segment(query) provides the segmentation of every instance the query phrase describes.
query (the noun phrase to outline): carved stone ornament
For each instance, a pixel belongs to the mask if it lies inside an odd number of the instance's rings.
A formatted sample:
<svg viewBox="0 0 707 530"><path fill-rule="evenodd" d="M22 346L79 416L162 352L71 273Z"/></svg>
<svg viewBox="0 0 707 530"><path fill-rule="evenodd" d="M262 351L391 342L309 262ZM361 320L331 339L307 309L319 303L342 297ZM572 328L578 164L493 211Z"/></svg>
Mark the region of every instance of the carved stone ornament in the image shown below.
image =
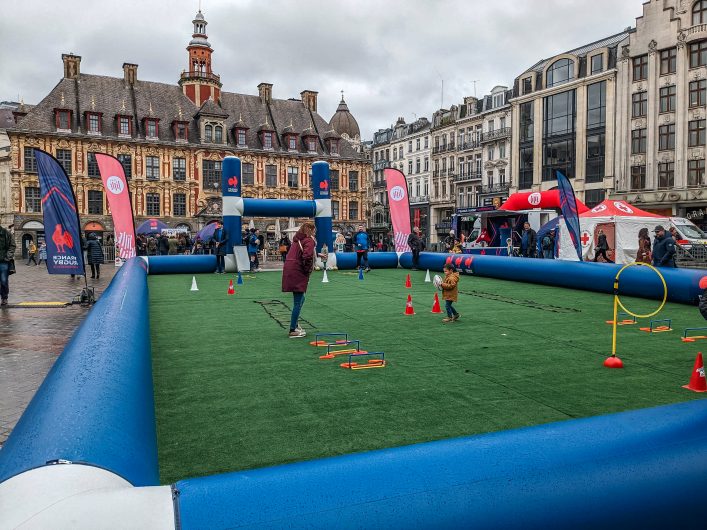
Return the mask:
<svg viewBox="0 0 707 530"><path fill-rule="evenodd" d="M637 128L645 128L646 126L646 122L645 118L639 118L634 120L633 120L632 124L634 129Z"/></svg>
<svg viewBox="0 0 707 530"><path fill-rule="evenodd" d="M676 10L676 14L683 14L687 12L687 9L685 4L685 0L678 0Z"/></svg>
<svg viewBox="0 0 707 530"><path fill-rule="evenodd" d="M674 118L675 117L671 114L664 114L661 116L661 120L662 124L669 124L673 122Z"/></svg>
<svg viewBox="0 0 707 530"><path fill-rule="evenodd" d="M631 158L631 164L634 165L645 165L645 155L641 154L637 154L639 155L632 155Z"/></svg>
<svg viewBox="0 0 707 530"><path fill-rule="evenodd" d="M701 69L697 69L692 72L692 76L693 80L697 80L704 79L705 75L704 69L700 68Z"/></svg>
<svg viewBox="0 0 707 530"><path fill-rule="evenodd" d="M648 45L649 55L654 55L656 51L657 46L657 42L655 40L651 40Z"/></svg>
<svg viewBox="0 0 707 530"><path fill-rule="evenodd" d="M672 162L673 160L673 153L671 152L664 152L666 153L662 153L659 159L660 162L665 163Z"/></svg>
<svg viewBox="0 0 707 530"><path fill-rule="evenodd" d="M696 108L692 109L691 114L693 120L698 119L704 119L704 109L700 108Z"/></svg>
<svg viewBox="0 0 707 530"><path fill-rule="evenodd" d="M677 48L680 49L684 48L686 44L686 34L682 31L681 30L678 34L677 39Z"/></svg>
<svg viewBox="0 0 707 530"><path fill-rule="evenodd" d="M644 86L642 82L638 82L636 86L637 90L637 92L641 92L644 91Z"/></svg>
<svg viewBox="0 0 707 530"><path fill-rule="evenodd" d="M621 60L623 61L627 61L630 57L630 51L628 46L627 45L622 47L621 56Z"/></svg>
<svg viewBox="0 0 707 530"><path fill-rule="evenodd" d="M705 155L704 152L704 148L700 147L696 148L693 148L689 149L688 156L688 158L692 160L696 160L703 159Z"/></svg>
<svg viewBox="0 0 707 530"><path fill-rule="evenodd" d="M664 76L663 79L662 83L664 87L670 86L676 83L672 76Z"/></svg>

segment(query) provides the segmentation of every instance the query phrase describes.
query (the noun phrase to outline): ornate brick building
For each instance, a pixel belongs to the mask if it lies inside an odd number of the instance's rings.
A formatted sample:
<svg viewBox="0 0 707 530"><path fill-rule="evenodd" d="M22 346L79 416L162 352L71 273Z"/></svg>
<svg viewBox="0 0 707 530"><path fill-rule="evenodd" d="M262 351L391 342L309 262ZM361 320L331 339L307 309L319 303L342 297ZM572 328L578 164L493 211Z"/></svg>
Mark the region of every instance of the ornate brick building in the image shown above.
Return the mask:
<svg viewBox="0 0 707 530"><path fill-rule="evenodd" d="M11 161L11 207L16 236L23 249L30 238L43 238L40 193L32 147L38 147L54 155L66 170L75 189L83 230L111 233L112 224L94 155L98 152L114 155L121 161L128 179L136 224L147 218L158 217L172 227L184 227L194 232L211 219L221 215L220 183L221 161L227 155L238 155L243 163L243 196L265 198L310 198L309 175L313 161L326 159L331 166L334 227L351 229L369 214L365 191L370 174L370 162L356 149L361 133L343 100L330 124L317 113L317 92L305 89L298 99L273 99L273 84L260 83L257 96L224 92L218 75L212 72L212 49L207 39L206 21L200 11L193 20L194 32L188 47L188 67L175 85L139 80L137 64L124 63L122 78L81 73L81 56L63 54L64 75L52 91L34 108L15 111L16 125L8 130ZM254 223L265 230L274 226L274 219L257 219ZM335 130L335 124L346 125L346 131Z"/></svg>

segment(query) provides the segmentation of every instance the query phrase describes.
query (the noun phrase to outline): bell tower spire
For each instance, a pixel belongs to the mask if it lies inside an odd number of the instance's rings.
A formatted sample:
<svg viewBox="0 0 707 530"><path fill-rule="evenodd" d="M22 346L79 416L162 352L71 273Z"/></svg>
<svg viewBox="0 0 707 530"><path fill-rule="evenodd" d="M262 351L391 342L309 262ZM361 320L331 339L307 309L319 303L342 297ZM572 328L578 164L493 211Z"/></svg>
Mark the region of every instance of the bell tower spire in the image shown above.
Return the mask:
<svg viewBox="0 0 707 530"><path fill-rule="evenodd" d="M212 72L211 58L213 51L207 39L206 27L208 23L205 19L199 5L199 10L193 21L193 31L192 38L187 47L188 55L188 68L182 72L179 82L184 94L196 105L201 106L207 99L219 100L222 85L219 76Z"/></svg>

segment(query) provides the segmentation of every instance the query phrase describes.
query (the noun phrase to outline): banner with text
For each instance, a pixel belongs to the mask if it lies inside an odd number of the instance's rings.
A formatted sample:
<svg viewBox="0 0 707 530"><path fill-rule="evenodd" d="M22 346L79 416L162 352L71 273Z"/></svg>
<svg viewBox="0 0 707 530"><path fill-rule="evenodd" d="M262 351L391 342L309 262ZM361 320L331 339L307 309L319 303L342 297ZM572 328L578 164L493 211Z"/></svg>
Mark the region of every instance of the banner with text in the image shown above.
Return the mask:
<svg viewBox="0 0 707 530"><path fill-rule="evenodd" d="M388 168L384 170L384 176L387 188L390 215L393 227L395 248L395 252L405 252L410 250L407 243L411 230L409 200L406 180L404 174L396 169Z"/></svg>
<svg viewBox="0 0 707 530"><path fill-rule="evenodd" d="M47 254L47 266L49 274L70 274L83 275L85 268L80 233L80 224L76 206L76 200L69 180L63 168L56 159L49 154L39 149L33 149L37 165L37 171L40 188L43 217L46 234Z"/></svg>
<svg viewBox="0 0 707 530"><path fill-rule="evenodd" d="M114 225L116 252L116 256L122 262L126 261L136 255L134 222L128 187L122 164L114 157L104 154L96 153L95 156L106 194ZM116 259L116 265L118 265L118 259Z"/></svg>

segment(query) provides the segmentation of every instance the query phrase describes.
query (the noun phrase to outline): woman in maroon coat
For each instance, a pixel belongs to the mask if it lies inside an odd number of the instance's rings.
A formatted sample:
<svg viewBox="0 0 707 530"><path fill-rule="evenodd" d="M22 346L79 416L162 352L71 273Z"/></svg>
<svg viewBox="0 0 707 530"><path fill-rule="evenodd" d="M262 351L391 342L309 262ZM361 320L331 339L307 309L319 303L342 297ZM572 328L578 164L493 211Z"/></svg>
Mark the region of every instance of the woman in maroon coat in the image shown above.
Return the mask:
<svg viewBox="0 0 707 530"><path fill-rule="evenodd" d="M314 265L316 250L316 241L314 237L316 231L314 223L304 222L295 235L285 261L282 280L282 292L293 292L293 304L289 334L289 338L298 338L306 336L306 332L298 326L299 315L304 301L309 279Z"/></svg>

